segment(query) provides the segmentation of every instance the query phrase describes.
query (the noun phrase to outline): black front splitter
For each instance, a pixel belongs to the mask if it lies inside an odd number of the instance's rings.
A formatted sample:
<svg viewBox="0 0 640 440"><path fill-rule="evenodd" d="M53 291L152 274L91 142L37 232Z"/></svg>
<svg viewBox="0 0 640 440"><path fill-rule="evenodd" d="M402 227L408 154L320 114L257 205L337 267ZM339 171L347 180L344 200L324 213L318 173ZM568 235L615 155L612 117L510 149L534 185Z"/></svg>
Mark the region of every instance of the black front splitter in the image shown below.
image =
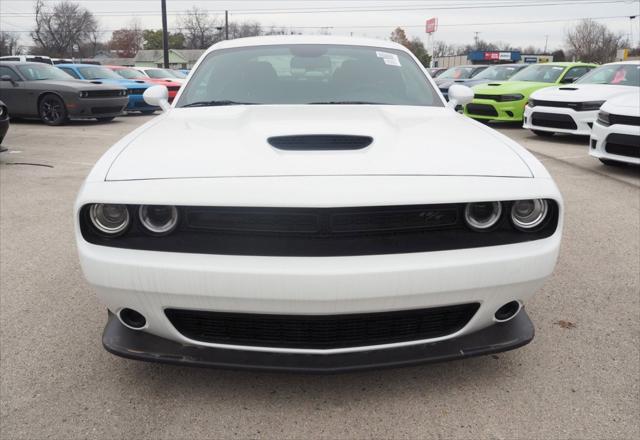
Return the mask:
<svg viewBox="0 0 640 440"><path fill-rule="evenodd" d="M325 355L321 354L275 353L225 349L192 345L186 345L140 331L132 330L126 327L111 313L103 333L103 344L106 350L116 355L137 360L203 367L326 374L372 369L407 366L425 363L448 361L511 350L526 345L534 338L534 327L526 312L522 310L515 318L508 322L496 324L474 333L443 341L387 349Z"/></svg>

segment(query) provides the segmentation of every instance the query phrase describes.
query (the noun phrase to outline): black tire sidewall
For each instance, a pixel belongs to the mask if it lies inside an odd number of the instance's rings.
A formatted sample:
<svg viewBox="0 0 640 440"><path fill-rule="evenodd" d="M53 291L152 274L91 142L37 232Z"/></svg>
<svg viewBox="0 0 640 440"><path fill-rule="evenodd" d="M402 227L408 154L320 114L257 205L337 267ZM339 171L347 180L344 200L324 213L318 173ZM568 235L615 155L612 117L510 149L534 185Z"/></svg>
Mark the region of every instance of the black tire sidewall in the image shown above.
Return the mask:
<svg viewBox="0 0 640 440"><path fill-rule="evenodd" d="M68 114L64 100L57 95L51 94L47 94L40 99L38 107L38 115L41 121L47 125L53 126L57 126L62 125L67 122ZM43 116L43 106L45 102L50 100L54 100L58 102L62 107L61 114L60 118L54 121L50 121L46 120Z"/></svg>

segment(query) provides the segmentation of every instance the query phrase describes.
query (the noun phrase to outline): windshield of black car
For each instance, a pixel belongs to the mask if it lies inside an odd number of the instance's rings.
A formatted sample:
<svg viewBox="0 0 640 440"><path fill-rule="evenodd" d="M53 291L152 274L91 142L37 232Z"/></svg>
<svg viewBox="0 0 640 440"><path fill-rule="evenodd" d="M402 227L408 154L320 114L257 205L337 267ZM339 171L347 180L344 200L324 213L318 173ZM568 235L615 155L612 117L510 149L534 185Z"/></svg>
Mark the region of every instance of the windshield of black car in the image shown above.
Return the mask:
<svg viewBox="0 0 640 440"><path fill-rule="evenodd" d="M532 65L522 70L510 78L511 81L525 81L536 82L555 83L565 70L565 66L547 65Z"/></svg>
<svg viewBox="0 0 640 440"><path fill-rule="evenodd" d="M18 65L17 68L24 77L29 81L46 80L73 80L73 77L60 69L47 64L28 64L24 65Z"/></svg>
<svg viewBox="0 0 640 440"><path fill-rule="evenodd" d="M466 79L470 78L474 70L474 67L454 67L447 70L437 77L439 78L444 79Z"/></svg>
<svg viewBox="0 0 640 440"><path fill-rule="evenodd" d="M120 76L127 79L135 79L146 78L144 74L134 69L118 69L114 72Z"/></svg>
<svg viewBox="0 0 640 440"><path fill-rule="evenodd" d="M218 50L208 54L192 75L182 94L177 107L224 103L228 105L239 103L266 104L375 104L433 106L443 106L424 72L412 58L403 51L376 47L320 44L302 45L282 45L257 46Z"/></svg>
<svg viewBox="0 0 640 440"><path fill-rule="evenodd" d="M640 87L640 64L614 64L610 65L604 65L593 70L582 77L575 83L588 84L598 84L621 85Z"/></svg>
<svg viewBox="0 0 640 440"><path fill-rule="evenodd" d="M111 70L104 67L98 66L89 66L85 67L79 67L78 69L84 79L89 80L109 79L113 79L122 80L121 77Z"/></svg>
<svg viewBox="0 0 640 440"><path fill-rule="evenodd" d="M484 70L474 77L474 79L484 79L494 81L502 81L506 80L510 78L522 68L517 66L498 66L491 66Z"/></svg>

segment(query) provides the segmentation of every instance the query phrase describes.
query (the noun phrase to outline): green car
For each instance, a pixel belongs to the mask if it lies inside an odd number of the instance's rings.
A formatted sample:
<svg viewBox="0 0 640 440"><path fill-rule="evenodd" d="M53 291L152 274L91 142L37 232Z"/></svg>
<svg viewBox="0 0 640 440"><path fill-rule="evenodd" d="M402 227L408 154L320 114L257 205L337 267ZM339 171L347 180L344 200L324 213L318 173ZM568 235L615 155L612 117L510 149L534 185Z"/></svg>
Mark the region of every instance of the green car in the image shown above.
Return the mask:
<svg viewBox="0 0 640 440"><path fill-rule="evenodd" d="M477 85L472 88L475 95L473 101L465 106L464 113L472 118L482 120L509 121L522 121L525 107L531 93L539 89L556 85L572 83L598 65L594 64L575 62L551 62L553 63L534 64L522 70L513 76L507 81Z"/></svg>

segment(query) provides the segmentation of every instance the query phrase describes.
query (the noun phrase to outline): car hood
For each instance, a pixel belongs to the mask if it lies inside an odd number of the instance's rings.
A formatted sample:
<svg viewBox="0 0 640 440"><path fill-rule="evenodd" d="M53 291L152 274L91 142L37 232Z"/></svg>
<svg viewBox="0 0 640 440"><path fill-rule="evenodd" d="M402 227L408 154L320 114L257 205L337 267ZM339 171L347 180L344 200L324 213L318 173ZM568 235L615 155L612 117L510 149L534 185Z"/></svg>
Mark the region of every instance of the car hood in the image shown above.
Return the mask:
<svg viewBox="0 0 640 440"><path fill-rule="evenodd" d="M196 108L175 108L153 121L120 152L108 171L106 180L125 180L179 178L354 175L441 175L532 177L529 167L516 152L517 148L492 130L468 119L447 108L401 106L335 105L294 105L288 106L257 105ZM364 149L332 151L286 151L272 147L267 141L268 137L318 134L370 136L374 141Z"/></svg>
<svg viewBox="0 0 640 440"><path fill-rule="evenodd" d="M491 82L473 87L475 94L487 94L492 95L511 94L518 93L526 95L542 88L550 87L556 85L553 83L535 82L523 81L505 81L503 82Z"/></svg>
<svg viewBox="0 0 640 440"><path fill-rule="evenodd" d="M95 84L113 84L132 89L143 88L147 88L150 86L142 80L134 80L122 79L124 80L116 79L112 79L106 78L108 79L103 79L89 80Z"/></svg>
<svg viewBox="0 0 640 440"><path fill-rule="evenodd" d="M539 90L530 96L534 99L553 101L572 102L603 101L638 89L637 87L616 85L596 84L571 84L566 86L556 87L551 87Z"/></svg>
<svg viewBox="0 0 640 440"><path fill-rule="evenodd" d="M62 90L67 89L72 89L85 91L98 90L108 90L121 89L122 87L116 84L103 84L97 81L90 81L71 79L69 80L45 80L37 81L37 83L50 87Z"/></svg>
<svg viewBox="0 0 640 440"><path fill-rule="evenodd" d="M630 87L635 90L616 96L616 97L606 101L601 110L611 113L629 116L640 117L640 88L636 87Z"/></svg>

